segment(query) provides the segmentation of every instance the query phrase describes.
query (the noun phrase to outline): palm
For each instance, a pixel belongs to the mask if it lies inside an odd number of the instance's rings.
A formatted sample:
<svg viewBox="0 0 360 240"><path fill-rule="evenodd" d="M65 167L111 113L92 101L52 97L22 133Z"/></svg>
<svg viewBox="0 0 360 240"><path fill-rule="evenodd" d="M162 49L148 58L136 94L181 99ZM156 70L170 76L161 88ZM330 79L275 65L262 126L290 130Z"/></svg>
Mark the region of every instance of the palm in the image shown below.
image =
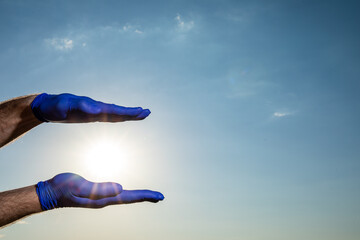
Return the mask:
<svg viewBox="0 0 360 240"><path fill-rule="evenodd" d="M47 181L49 191L54 198L53 201L56 202L57 207L74 207L97 208L101 208L108 205L132 203L145 201L156 202L164 199L163 195L158 192L147 190L123 190L120 184L111 182L101 183L97 183L91 182L78 175L71 173L62 173Z"/></svg>

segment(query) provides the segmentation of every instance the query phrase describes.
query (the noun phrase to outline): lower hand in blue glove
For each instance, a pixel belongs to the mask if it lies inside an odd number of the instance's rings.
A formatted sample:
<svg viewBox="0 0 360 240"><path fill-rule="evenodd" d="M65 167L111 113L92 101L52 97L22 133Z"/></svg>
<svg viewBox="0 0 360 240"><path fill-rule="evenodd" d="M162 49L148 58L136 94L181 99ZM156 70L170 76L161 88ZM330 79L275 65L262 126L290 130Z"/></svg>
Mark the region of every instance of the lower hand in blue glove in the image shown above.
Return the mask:
<svg viewBox="0 0 360 240"><path fill-rule="evenodd" d="M55 208L68 207L101 208L109 205L118 204L126 204L146 201L155 203L164 199L164 196L159 192L147 190L123 190L121 184L109 182L101 183L97 183L91 182L78 175L71 173L62 173L44 182L39 182L36 186L36 192L39 198L42 210L49 210Z"/></svg>
<svg viewBox="0 0 360 240"><path fill-rule="evenodd" d="M57 95L52 95L44 93L36 97L30 105L34 115L41 121L46 122L78 123L93 122L119 122L131 120L141 120L145 118L150 114L150 110L139 107L132 108L109 104L94 100L88 97L75 95L66 93Z"/></svg>

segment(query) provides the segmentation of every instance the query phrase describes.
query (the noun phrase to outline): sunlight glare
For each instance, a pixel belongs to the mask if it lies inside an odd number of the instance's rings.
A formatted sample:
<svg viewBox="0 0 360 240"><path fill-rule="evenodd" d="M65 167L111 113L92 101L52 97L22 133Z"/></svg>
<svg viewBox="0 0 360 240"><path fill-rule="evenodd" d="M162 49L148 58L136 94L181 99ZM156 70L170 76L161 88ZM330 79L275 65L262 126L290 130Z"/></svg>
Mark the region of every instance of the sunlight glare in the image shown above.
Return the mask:
<svg viewBox="0 0 360 240"><path fill-rule="evenodd" d="M87 149L84 160L87 171L94 177L98 179L104 180L113 178L125 170L127 161L125 152L120 143L115 141L107 140L99 140L99 141L90 145Z"/></svg>

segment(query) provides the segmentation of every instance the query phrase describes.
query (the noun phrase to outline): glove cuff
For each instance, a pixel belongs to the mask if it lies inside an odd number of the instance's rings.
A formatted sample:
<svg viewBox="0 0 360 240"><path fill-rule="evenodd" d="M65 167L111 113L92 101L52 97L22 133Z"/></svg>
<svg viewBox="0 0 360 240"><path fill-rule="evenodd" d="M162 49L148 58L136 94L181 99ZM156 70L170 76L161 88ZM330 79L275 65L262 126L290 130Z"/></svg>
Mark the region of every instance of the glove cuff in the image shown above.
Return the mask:
<svg viewBox="0 0 360 240"><path fill-rule="evenodd" d="M35 98L31 104L31 108L35 117L39 120L43 122L50 122L47 120L43 117L42 116L40 109L40 105L48 95L49 94L43 93L42 93Z"/></svg>
<svg viewBox="0 0 360 240"><path fill-rule="evenodd" d="M50 210L56 208L58 208L58 203L56 199L56 196L52 189L50 185L47 181L44 182L40 181L36 186L36 192L38 196L41 206L41 207L43 211Z"/></svg>

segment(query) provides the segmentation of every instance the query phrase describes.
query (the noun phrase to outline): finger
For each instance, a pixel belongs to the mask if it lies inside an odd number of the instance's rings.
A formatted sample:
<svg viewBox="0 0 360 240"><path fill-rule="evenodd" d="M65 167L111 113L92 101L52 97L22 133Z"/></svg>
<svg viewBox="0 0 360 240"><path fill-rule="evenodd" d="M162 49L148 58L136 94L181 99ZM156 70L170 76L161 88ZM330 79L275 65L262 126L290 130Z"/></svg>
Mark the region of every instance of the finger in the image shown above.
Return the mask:
<svg viewBox="0 0 360 240"><path fill-rule="evenodd" d="M120 122L134 120L142 120L146 118L150 113L151 112L147 109L145 110L140 110L142 111L138 114L134 116L130 115L125 115L129 113L124 112L120 114L121 113L115 114L103 114L96 115L96 121L105 122Z"/></svg>
<svg viewBox="0 0 360 240"><path fill-rule="evenodd" d="M104 114L112 115L127 116L134 117L140 114L144 110L140 107L126 107L120 106L113 104L108 104L99 102L99 107L100 105L102 110L101 113Z"/></svg>
<svg viewBox="0 0 360 240"><path fill-rule="evenodd" d="M88 181L85 180L80 186L79 190L75 195L79 197L93 199L98 199L112 197L116 196L122 192L122 187L120 184L111 182L99 183L95 183Z"/></svg>
<svg viewBox="0 0 360 240"><path fill-rule="evenodd" d="M125 116L121 116L121 120L124 121L138 120L142 120L149 116L151 112L150 111L149 109L143 109L139 114L135 116L131 116L127 115ZM108 122L109 121L116 119L116 115L114 119L114 115L113 114L111 118L108 118Z"/></svg>
<svg viewBox="0 0 360 240"><path fill-rule="evenodd" d="M141 113L134 118L134 120L140 120L144 119L150 115L151 111L148 109L144 109Z"/></svg>
<svg viewBox="0 0 360 240"><path fill-rule="evenodd" d="M131 203L142 202L146 201L153 202L155 203L164 199L164 196L159 192L152 191L148 190L123 190L119 195L112 197L104 198L95 200L91 199L77 197L73 197L76 205L81 207L94 208L101 208L109 205L120 204L126 204Z"/></svg>
<svg viewBox="0 0 360 240"><path fill-rule="evenodd" d="M119 194L122 202L123 203L133 203L146 201L153 202L157 202L163 200L164 198L163 194L159 192L148 190L124 190Z"/></svg>

